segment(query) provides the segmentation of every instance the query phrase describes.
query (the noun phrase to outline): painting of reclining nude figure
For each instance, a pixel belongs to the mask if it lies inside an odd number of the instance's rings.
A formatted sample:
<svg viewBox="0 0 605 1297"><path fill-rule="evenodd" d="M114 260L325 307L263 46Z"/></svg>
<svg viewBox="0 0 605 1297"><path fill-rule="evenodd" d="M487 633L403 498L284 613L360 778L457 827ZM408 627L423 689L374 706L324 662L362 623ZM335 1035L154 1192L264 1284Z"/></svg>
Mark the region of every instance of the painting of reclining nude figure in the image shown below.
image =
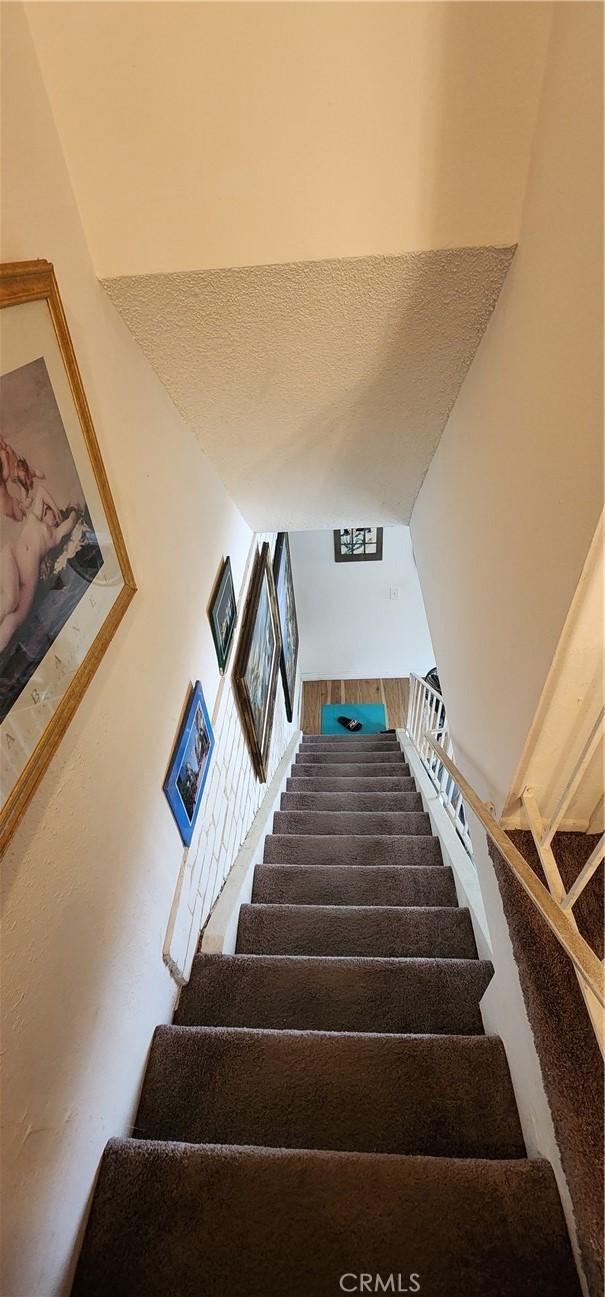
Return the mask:
<svg viewBox="0 0 605 1297"><path fill-rule="evenodd" d="M0 851L7 842L69 722L135 590L134 583L53 272L49 263L38 261L0 266L0 306L2 310L2 359L0 387Z"/></svg>
<svg viewBox="0 0 605 1297"><path fill-rule="evenodd" d="M4 719L104 564L102 555L44 360L40 358L0 377L0 721Z"/></svg>

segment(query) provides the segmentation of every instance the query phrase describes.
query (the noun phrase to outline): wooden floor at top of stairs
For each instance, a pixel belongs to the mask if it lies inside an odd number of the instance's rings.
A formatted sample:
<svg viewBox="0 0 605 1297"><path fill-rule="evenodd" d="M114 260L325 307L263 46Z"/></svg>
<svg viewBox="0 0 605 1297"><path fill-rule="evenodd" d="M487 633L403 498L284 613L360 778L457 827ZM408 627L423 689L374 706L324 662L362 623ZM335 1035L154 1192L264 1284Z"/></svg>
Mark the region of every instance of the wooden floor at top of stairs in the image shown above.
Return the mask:
<svg viewBox="0 0 605 1297"><path fill-rule="evenodd" d="M324 704L345 704L381 703L385 705L387 728L402 728L405 724L409 693L409 677L395 678L341 680L304 681L302 689L302 718L301 727L304 733L319 734L321 729L321 709Z"/></svg>

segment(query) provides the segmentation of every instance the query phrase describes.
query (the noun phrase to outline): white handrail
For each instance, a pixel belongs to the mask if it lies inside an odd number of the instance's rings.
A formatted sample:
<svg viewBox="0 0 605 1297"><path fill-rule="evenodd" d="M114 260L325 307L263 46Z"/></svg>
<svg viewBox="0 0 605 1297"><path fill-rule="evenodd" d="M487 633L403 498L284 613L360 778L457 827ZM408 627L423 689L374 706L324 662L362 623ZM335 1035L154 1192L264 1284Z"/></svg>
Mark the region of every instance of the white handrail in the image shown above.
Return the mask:
<svg viewBox="0 0 605 1297"><path fill-rule="evenodd" d="M413 674L410 678L410 693L406 731L472 860L472 849L465 803L471 808L516 878L551 929L573 964L601 1050L605 1053L605 983L603 965L596 953L579 932L573 912L574 904L605 855L605 837L601 838L572 886L566 892L552 849L551 841L562 813L595 750L595 734L603 725L602 714L593 730L568 783L558 802L557 809L549 825L544 825L531 788L525 788L522 797L548 885L547 889L492 814L492 808L482 802L456 765L442 694Z"/></svg>
<svg viewBox="0 0 605 1297"><path fill-rule="evenodd" d="M546 831L533 787L526 786L522 794L522 800L534 842L551 895L574 931L578 932L578 926L573 911L573 907L603 858L603 836L592 852L570 890L566 891L551 841ZM597 998L577 969L576 969L579 985L601 1050L605 1057L605 1021ZM574 785L570 798L578 785L574 775L568 783L566 792Z"/></svg>
<svg viewBox="0 0 605 1297"><path fill-rule="evenodd" d="M605 834L602 834L589 858L586 862L572 886L562 899L561 906L564 911L571 909L598 867L605 860Z"/></svg>
<svg viewBox="0 0 605 1297"><path fill-rule="evenodd" d="M462 796L458 785L441 762L437 759L428 744L429 735L441 742L451 757L453 752L443 696L426 681L413 674L410 677L410 692L406 731L417 752L446 812L455 828L469 856L472 861L472 845Z"/></svg>

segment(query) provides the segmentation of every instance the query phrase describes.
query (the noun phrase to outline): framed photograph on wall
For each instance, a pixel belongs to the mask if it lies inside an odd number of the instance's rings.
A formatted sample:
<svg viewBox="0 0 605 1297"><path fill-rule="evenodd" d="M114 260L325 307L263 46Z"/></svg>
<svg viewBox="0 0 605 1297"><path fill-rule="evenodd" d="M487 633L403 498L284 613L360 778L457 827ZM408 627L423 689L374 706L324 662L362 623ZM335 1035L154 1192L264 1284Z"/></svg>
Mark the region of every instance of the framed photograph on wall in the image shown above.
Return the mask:
<svg viewBox="0 0 605 1297"><path fill-rule="evenodd" d="M230 560L227 556L222 566L213 592L208 612L220 670L223 674L227 663L237 620L237 609Z"/></svg>
<svg viewBox="0 0 605 1297"><path fill-rule="evenodd" d="M383 527L350 527L334 530L334 540L335 562L381 561L383 556Z"/></svg>
<svg viewBox="0 0 605 1297"><path fill-rule="evenodd" d="M273 569L279 617L282 646L280 664L286 711L288 720L292 722L296 678L299 638L288 533L278 533L274 556Z"/></svg>
<svg viewBox="0 0 605 1297"><path fill-rule="evenodd" d="M281 641L276 594L270 559L269 545L265 542L257 557L251 580L233 672L234 687L254 767L260 781L266 783L281 649Z"/></svg>
<svg viewBox="0 0 605 1297"><path fill-rule="evenodd" d="M0 757L1 773L0 850L6 845L70 721L136 589L51 263L39 261L0 266L2 357L0 379Z"/></svg>
<svg viewBox="0 0 605 1297"><path fill-rule="evenodd" d="M184 844L190 846L207 776L215 740L204 697L201 683L197 681L192 691L164 785L164 790Z"/></svg>

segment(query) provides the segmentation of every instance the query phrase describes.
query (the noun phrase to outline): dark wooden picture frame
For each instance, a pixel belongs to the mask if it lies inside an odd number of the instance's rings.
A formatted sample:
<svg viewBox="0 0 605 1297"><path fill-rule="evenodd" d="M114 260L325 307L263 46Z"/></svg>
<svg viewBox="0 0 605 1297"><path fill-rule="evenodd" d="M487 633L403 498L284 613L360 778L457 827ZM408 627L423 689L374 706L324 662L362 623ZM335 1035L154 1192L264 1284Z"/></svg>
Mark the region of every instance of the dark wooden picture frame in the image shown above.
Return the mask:
<svg viewBox="0 0 605 1297"><path fill-rule="evenodd" d="M287 718L290 723L293 718L293 711L299 643L299 637L288 533L280 532L277 537L273 565L273 570L277 599L282 647L280 658L280 667Z"/></svg>
<svg viewBox="0 0 605 1297"><path fill-rule="evenodd" d="M257 555L250 584L233 671L234 688L252 760L258 779L266 783L281 651L281 639L277 601L268 543L265 542Z"/></svg>
<svg viewBox="0 0 605 1297"><path fill-rule="evenodd" d="M337 563L344 563L370 561L381 561L383 556L383 528L354 527L346 529L334 529L334 556ZM342 534L345 530L349 535L353 534L355 538L355 548L350 551L343 549L342 540ZM374 552L366 552L366 533L372 530L376 530L376 542Z"/></svg>
<svg viewBox="0 0 605 1297"><path fill-rule="evenodd" d="M208 609L208 613L220 671L224 673L232 646L234 633L237 622L237 608L230 560L228 556L222 564L212 595Z"/></svg>

